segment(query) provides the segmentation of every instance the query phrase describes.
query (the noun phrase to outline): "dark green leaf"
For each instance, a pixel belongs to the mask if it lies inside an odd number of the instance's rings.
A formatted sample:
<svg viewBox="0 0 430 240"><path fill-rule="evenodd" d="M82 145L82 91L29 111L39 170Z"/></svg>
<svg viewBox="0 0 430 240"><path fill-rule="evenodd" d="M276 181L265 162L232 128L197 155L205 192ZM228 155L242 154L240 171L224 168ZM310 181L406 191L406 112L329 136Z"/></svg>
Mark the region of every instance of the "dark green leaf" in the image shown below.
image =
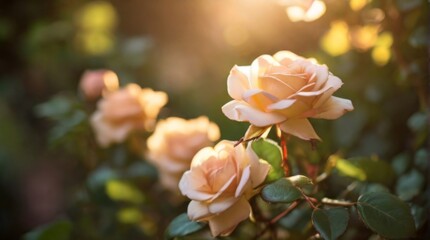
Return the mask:
<svg viewBox="0 0 430 240"><path fill-rule="evenodd" d="M372 230L384 237L391 238L405 238L413 236L415 232L415 225L408 205L395 196L385 192L372 192L370 193L366 193L359 197L357 204L357 209L360 216L364 223Z"/></svg>
<svg viewBox="0 0 430 240"><path fill-rule="evenodd" d="M261 194L263 199L269 202L278 203L280 202L285 203L289 203L301 198L302 195L300 191L295 187L291 181L285 178L281 178L273 183L267 185L262 189L262 193Z"/></svg>
<svg viewBox="0 0 430 240"><path fill-rule="evenodd" d="M260 139L251 143L252 148L259 158L265 160L272 166L267 178L269 182L276 180L284 176L284 172L281 166L282 162L282 154L281 149L277 143L269 139Z"/></svg>
<svg viewBox="0 0 430 240"><path fill-rule="evenodd" d="M421 170L423 171L427 170L429 163L430 159L430 155L427 149L423 148L422 148L415 153L414 162L415 166Z"/></svg>
<svg viewBox="0 0 430 240"><path fill-rule="evenodd" d="M409 166L410 160L409 154L403 153L394 157L394 158L391 163L391 165L393 169L397 175L401 175L401 174L405 173Z"/></svg>
<svg viewBox="0 0 430 240"><path fill-rule="evenodd" d="M48 101L44 103L37 105L35 109L37 115L41 117L45 117L58 120L62 119L65 115L69 113L72 108L73 104L71 100L71 99L61 95L57 95Z"/></svg>
<svg viewBox="0 0 430 240"><path fill-rule="evenodd" d="M396 186L396 194L403 200L410 200L414 197L420 193L425 183L425 179L423 175L418 171L414 169L411 170L411 171L406 174L401 176L398 180Z"/></svg>
<svg viewBox="0 0 430 240"><path fill-rule="evenodd" d="M425 223L428 219L427 209L424 208L417 205L412 205L411 208L411 213L413 217L415 222L415 226L417 230L424 226Z"/></svg>
<svg viewBox="0 0 430 240"><path fill-rule="evenodd" d="M207 225L203 223L194 222L189 219L186 213L183 213L172 220L172 221L167 228L165 234L165 238L168 239L172 239L176 237L186 236L187 235L196 232L200 230Z"/></svg>
<svg viewBox="0 0 430 240"><path fill-rule="evenodd" d="M71 232L72 228L72 225L70 221L66 220L59 220L52 223L45 225L39 227L26 234L23 238L25 240L66 240L70 239Z"/></svg>
<svg viewBox="0 0 430 240"><path fill-rule="evenodd" d="M311 208L304 204L304 208L298 208L293 211L279 221L280 226L287 229L291 231L297 231L303 233L307 231L311 226L311 222L310 221L312 213Z"/></svg>
<svg viewBox="0 0 430 240"><path fill-rule="evenodd" d="M311 179L305 176L301 175L297 175L286 178L292 182L294 186L301 188L309 186L312 186L313 184Z"/></svg>
<svg viewBox="0 0 430 240"><path fill-rule="evenodd" d="M325 240L329 240L336 239L343 234L346 229L349 220L349 216L348 211L344 208L332 208L330 209L317 209L313 211L312 218L312 223L316 229Z"/></svg>
<svg viewBox="0 0 430 240"><path fill-rule="evenodd" d="M428 117L426 113L420 112L418 112L414 114L409 118L407 123L409 128L414 131L418 131L423 129L427 126L428 122Z"/></svg>

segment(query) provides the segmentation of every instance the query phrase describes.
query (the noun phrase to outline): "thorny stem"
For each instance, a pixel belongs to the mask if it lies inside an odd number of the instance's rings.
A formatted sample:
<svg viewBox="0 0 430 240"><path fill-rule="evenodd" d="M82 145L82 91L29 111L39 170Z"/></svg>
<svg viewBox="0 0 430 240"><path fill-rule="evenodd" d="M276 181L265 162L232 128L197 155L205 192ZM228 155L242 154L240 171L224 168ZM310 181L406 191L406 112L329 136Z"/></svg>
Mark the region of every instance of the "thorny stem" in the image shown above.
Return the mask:
<svg viewBox="0 0 430 240"><path fill-rule="evenodd" d="M234 147L238 146L239 144L244 143L255 140L261 137L261 135L259 136L253 137L248 139L244 139L244 137L240 138L234 145Z"/></svg>
<svg viewBox="0 0 430 240"><path fill-rule="evenodd" d="M264 229L258 234L254 237L255 240L258 239L274 224L289 213L295 208L298 206L299 202L299 200L297 200L292 203L291 204L288 208L276 216L271 220L268 223Z"/></svg>
<svg viewBox="0 0 430 240"><path fill-rule="evenodd" d="M288 177L290 174L289 164L288 157L287 141L286 136L285 134L281 133L280 140L281 140L282 156L282 165L281 165L284 171L286 177Z"/></svg>

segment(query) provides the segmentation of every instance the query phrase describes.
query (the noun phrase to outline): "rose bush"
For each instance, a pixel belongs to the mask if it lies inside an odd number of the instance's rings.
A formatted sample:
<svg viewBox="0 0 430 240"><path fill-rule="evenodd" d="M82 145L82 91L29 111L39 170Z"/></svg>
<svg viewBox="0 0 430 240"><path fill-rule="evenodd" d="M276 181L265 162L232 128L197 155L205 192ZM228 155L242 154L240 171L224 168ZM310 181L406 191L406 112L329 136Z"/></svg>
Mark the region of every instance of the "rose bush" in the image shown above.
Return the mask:
<svg viewBox="0 0 430 240"><path fill-rule="evenodd" d="M346 112L354 109L350 100L332 96L334 92L340 88L343 83L340 79L329 72L327 66L318 64L314 59L306 59L288 51L280 51L273 56L263 55L254 60L250 66L234 66L228 77L228 93L234 99L222 107L223 113L232 120L249 122L253 125L259 127L265 127L277 124L283 132L296 136L305 140L320 139L307 118L314 118L335 119L341 116Z"/></svg>
<svg viewBox="0 0 430 240"><path fill-rule="evenodd" d="M246 149L242 144L235 147L233 142L224 140L218 143L214 148L208 147L201 149L194 157L191 163L191 167L182 177L179 184L180 192L192 200L188 206L188 215L191 220L196 221L208 221L213 236L224 235L230 234L240 222L248 218L251 212L251 208L248 200L259 191L255 189L266 179L270 166L266 161L260 160L249 145Z"/></svg>
<svg viewBox="0 0 430 240"><path fill-rule="evenodd" d="M198 118L187 120L175 117L171 117L164 120L160 120L157 124L154 133L147 139L148 153L148 159L157 167L162 185L173 192L179 193L178 183L183 173L189 169L192 158L202 148L212 145L214 141L218 140L220 136L220 132L218 126L207 118L202 116Z"/></svg>
<svg viewBox="0 0 430 240"><path fill-rule="evenodd" d="M160 110L167 102L167 95L163 92L157 92L147 88L142 88L135 84L130 84L125 87L116 91L107 94L98 102L97 111L91 116L91 124L95 132L97 141L100 146L106 147L112 143L121 143L133 130L151 130L155 122L157 116Z"/></svg>
<svg viewBox="0 0 430 240"><path fill-rule="evenodd" d="M80 84L79 86L84 95L86 99L90 100L94 100L101 96L104 91L113 91L118 89L119 85L118 76L112 71L104 69L98 70L89 70L85 71L80 80Z"/></svg>

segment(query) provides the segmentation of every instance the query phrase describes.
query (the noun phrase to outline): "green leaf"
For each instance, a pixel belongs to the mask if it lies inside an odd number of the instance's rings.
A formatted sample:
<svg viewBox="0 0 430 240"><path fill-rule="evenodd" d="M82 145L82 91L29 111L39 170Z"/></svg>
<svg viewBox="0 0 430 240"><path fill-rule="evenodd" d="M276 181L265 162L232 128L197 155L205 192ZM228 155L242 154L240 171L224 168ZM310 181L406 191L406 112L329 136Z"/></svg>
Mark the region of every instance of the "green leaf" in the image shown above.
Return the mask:
<svg viewBox="0 0 430 240"><path fill-rule="evenodd" d="M427 149L423 148L422 148L415 153L414 162L415 166L419 169L423 171L426 171L429 165L430 154L429 153Z"/></svg>
<svg viewBox="0 0 430 240"><path fill-rule="evenodd" d="M206 226L206 224L192 221L189 219L186 213L183 213L172 220L172 221L167 228L165 234L165 238L168 239L172 239L176 237L186 236L187 235L196 232L200 230Z"/></svg>
<svg viewBox="0 0 430 240"><path fill-rule="evenodd" d="M391 165L384 161L374 158L364 158L359 157L355 158L345 159L338 158L336 162L336 169L343 175L354 178L361 181L366 181L380 183L386 185L390 185L394 179L395 175Z"/></svg>
<svg viewBox="0 0 430 240"><path fill-rule="evenodd" d="M304 233L306 232L310 229L311 225L310 219L311 219L312 212L310 208L308 205L304 205L304 207L300 208L300 207L296 209L283 218L279 221L279 225L284 228L288 230L293 231Z"/></svg>
<svg viewBox="0 0 430 240"><path fill-rule="evenodd" d="M37 115L41 117L45 117L56 120L60 120L71 111L73 104L72 100L66 96L58 95L52 98L48 101L38 105L35 107L35 111Z"/></svg>
<svg viewBox="0 0 430 240"><path fill-rule="evenodd" d="M70 221L63 219L62 219L46 225L40 226L28 233L22 238L25 240L66 240L70 239L72 227L72 225Z"/></svg>
<svg viewBox="0 0 430 240"><path fill-rule="evenodd" d="M428 116L426 113L422 112L418 112L414 114L409 118L407 123L409 128L414 131L417 131L425 129L426 126L427 128L428 120Z"/></svg>
<svg viewBox="0 0 430 240"><path fill-rule="evenodd" d="M424 186L425 182L425 179L423 175L418 171L414 169L411 170L411 171L406 174L401 176L398 180L396 186L396 193L399 197L401 199L406 201L411 199L419 194Z"/></svg>
<svg viewBox="0 0 430 240"><path fill-rule="evenodd" d="M285 178L282 178L272 183L265 186L262 190L261 194L263 199L269 202L278 203L290 203L298 199L302 196L301 192L295 187L291 181Z"/></svg>
<svg viewBox="0 0 430 240"><path fill-rule="evenodd" d="M347 227L349 219L349 215L347 209L343 208L332 208L330 209L317 209L313 211L312 218L312 223L316 229L325 240L329 240L336 239L343 234Z"/></svg>
<svg viewBox="0 0 430 240"><path fill-rule="evenodd" d="M106 184L106 192L107 194L112 200L129 202L133 203L138 204L142 203L145 199L145 198L142 192L135 186L129 182L118 180L116 180L112 179L114 180L109 180Z"/></svg>
<svg viewBox="0 0 430 240"><path fill-rule="evenodd" d="M267 178L267 181L271 182L285 176L284 175L284 172L281 166L282 162L282 154L281 149L277 143L269 139L260 139L253 142L251 146L252 148L259 158L265 160L272 166Z"/></svg>
<svg viewBox="0 0 430 240"><path fill-rule="evenodd" d="M401 175L401 174L405 173L409 166L410 160L409 154L403 153L394 157L394 158L391 163L391 165L394 171L397 175Z"/></svg>
<svg viewBox="0 0 430 240"><path fill-rule="evenodd" d="M286 178L291 181L294 186L301 188L311 186L313 185L313 183L311 179L305 176L301 175L297 175L293 176Z"/></svg>
<svg viewBox="0 0 430 240"><path fill-rule="evenodd" d="M428 219L429 216L427 214L427 209L417 205L412 205L411 208L411 213L413 217L415 222L415 226L417 230L424 226L424 225Z"/></svg>
<svg viewBox="0 0 430 240"><path fill-rule="evenodd" d="M336 164L336 169L343 175L357 179L361 181L365 181L366 179L366 175L364 171L347 160L343 159L337 159Z"/></svg>
<svg viewBox="0 0 430 240"><path fill-rule="evenodd" d="M395 196L385 192L370 192L359 197L357 204L357 209L360 216L364 223L372 230L384 237L389 238L405 238L413 236L415 232L415 224L408 205Z"/></svg>

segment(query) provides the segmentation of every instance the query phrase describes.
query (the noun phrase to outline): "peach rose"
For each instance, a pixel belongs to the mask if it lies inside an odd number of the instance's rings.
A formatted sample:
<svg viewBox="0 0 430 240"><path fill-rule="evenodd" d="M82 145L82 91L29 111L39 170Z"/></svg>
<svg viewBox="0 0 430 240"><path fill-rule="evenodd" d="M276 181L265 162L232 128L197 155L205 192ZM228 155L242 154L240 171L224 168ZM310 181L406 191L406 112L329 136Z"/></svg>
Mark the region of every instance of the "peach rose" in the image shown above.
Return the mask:
<svg viewBox="0 0 430 240"><path fill-rule="evenodd" d="M94 100L102 95L102 92L107 91L113 91L118 89L119 83L117 75L112 71L104 69L98 70L89 70L85 71L81 78L80 83L80 87L86 99L90 100Z"/></svg>
<svg viewBox="0 0 430 240"><path fill-rule="evenodd" d="M213 236L224 235L230 234L240 222L248 218L251 212L251 208L248 200L258 192L257 188L265 179L271 166L266 162L259 159L252 149L250 144L246 149L243 145L234 146L234 142L224 140L218 143L214 148L208 147L201 149L194 157L191 163L191 168L182 177L179 184L180 192L192 200L188 206L188 215L191 220L196 221L208 221Z"/></svg>
<svg viewBox="0 0 430 240"><path fill-rule="evenodd" d="M163 92L156 92L148 88L142 88L135 84L128 84L126 87L107 94L98 102L97 111L91 116L91 124L96 134L97 141L101 147L106 147L112 143L119 143L125 140L129 133L135 130L151 130L155 122L157 116L160 110L167 102L167 95Z"/></svg>
<svg viewBox="0 0 430 240"><path fill-rule="evenodd" d="M202 148L212 145L214 141L218 140L220 136L219 128L216 124L209 121L207 117L203 116L195 119L187 120L175 117L171 117L164 120L160 120L157 124L154 133L147 139L148 152L148 159L156 166L159 171L161 182L165 187L173 192L179 193L178 183L184 172L189 169L192 158Z"/></svg>
<svg viewBox="0 0 430 240"><path fill-rule="evenodd" d="M249 122L253 125L259 127L265 127L277 124L283 132L296 136L305 140L320 139L307 118L314 118L335 119L341 116L346 112L354 109L350 100L332 96L333 93L341 87L342 81L331 73L325 65L317 64L314 59L306 59L288 51L280 51L273 56L263 55L259 57L249 66L234 66L228 77L228 93L234 99L222 107L223 113L232 120Z"/></svg>

